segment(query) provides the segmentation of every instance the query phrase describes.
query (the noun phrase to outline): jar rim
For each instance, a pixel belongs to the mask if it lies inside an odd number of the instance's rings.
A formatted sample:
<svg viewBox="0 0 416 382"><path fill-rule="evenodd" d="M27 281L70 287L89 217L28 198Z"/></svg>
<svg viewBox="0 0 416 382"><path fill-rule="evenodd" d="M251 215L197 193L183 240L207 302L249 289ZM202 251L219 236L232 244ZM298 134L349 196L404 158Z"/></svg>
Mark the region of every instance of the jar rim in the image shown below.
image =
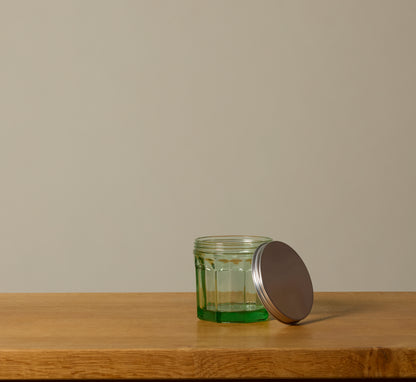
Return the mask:
<svg viewBox="0 0 416 382"><path fill-rule="evenodd" d="M205 236L199 237L195 239L195 250L209 250L217 252L223 252L235 253L235 251L253 251L262 244L273 240L272 238L264 236L250 235L217 235L213 236Z"/></svg>

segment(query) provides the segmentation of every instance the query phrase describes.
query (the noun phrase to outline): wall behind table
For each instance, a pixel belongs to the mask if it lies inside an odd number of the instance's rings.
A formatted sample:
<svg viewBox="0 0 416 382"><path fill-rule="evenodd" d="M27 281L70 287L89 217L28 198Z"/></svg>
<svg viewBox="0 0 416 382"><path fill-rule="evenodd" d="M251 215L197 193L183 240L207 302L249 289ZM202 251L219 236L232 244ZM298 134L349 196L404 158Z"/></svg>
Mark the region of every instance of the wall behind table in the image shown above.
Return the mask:
<svg viewBox="0 0 416 382"><path fill-rule="evenodd" d="M123 291L194 291L193 239L198 235L241 233L269 235L293 245L309 266L316 290L416 290L414 271L416 264L416 2L412 1L124 1L0 1L0 292Z"/></svg>

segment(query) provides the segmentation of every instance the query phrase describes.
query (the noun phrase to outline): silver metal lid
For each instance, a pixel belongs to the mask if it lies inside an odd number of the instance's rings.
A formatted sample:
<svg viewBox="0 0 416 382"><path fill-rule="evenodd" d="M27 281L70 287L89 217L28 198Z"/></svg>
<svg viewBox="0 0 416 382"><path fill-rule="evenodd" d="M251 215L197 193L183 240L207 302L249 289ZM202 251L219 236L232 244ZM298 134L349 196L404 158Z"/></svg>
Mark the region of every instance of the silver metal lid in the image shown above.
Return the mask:
<svg viewBox="0 0 416 382"><path fill-rule="evenodd" d="M252 264L252 277L259 297L268 312L280 321L288 324L297 322L303 319L310 313L313 303L313 287L309 273L304 263L300 257L291 247L284 243L279 241L273 241L259 246L254 253Z"/></svg>

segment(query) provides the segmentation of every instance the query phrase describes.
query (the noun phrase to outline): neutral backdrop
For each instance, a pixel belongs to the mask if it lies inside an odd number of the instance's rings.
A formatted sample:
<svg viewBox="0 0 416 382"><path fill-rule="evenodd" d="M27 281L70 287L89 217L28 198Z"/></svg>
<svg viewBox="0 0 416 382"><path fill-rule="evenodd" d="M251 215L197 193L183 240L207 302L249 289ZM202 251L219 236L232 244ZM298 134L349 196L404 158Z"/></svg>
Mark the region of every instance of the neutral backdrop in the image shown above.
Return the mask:
<svg viewBox="0 0 416 382"><path fill-rule="evenodd" d="M316 1L228 1L202 0L144 1L103 0L39 1L0 0L0 292L128 291L194 291L193 241L196 236L215 234L263 234L288 243L297 250L309 267L316 291L367 290L416 290L416 1Z"/></svg>

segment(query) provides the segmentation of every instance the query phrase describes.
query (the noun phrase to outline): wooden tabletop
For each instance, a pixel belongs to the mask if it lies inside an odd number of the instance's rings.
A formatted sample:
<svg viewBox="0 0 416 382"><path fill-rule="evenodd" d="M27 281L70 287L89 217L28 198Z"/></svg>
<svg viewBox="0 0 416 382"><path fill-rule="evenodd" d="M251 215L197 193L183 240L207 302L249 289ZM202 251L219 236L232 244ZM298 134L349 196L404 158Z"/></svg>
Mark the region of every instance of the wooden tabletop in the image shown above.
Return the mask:
<svg viewBox="0 0 416 382"><path fill-rule="evenodd" d="M154 293L0 294L0 379L47 379L208 378L309 378L416 377L416 292L388 293L361 293L316 293L314 307L307 319L295 326L288 326L275 320L246 324L221 324L197 320L195 295L191 293Z"/></svg>

